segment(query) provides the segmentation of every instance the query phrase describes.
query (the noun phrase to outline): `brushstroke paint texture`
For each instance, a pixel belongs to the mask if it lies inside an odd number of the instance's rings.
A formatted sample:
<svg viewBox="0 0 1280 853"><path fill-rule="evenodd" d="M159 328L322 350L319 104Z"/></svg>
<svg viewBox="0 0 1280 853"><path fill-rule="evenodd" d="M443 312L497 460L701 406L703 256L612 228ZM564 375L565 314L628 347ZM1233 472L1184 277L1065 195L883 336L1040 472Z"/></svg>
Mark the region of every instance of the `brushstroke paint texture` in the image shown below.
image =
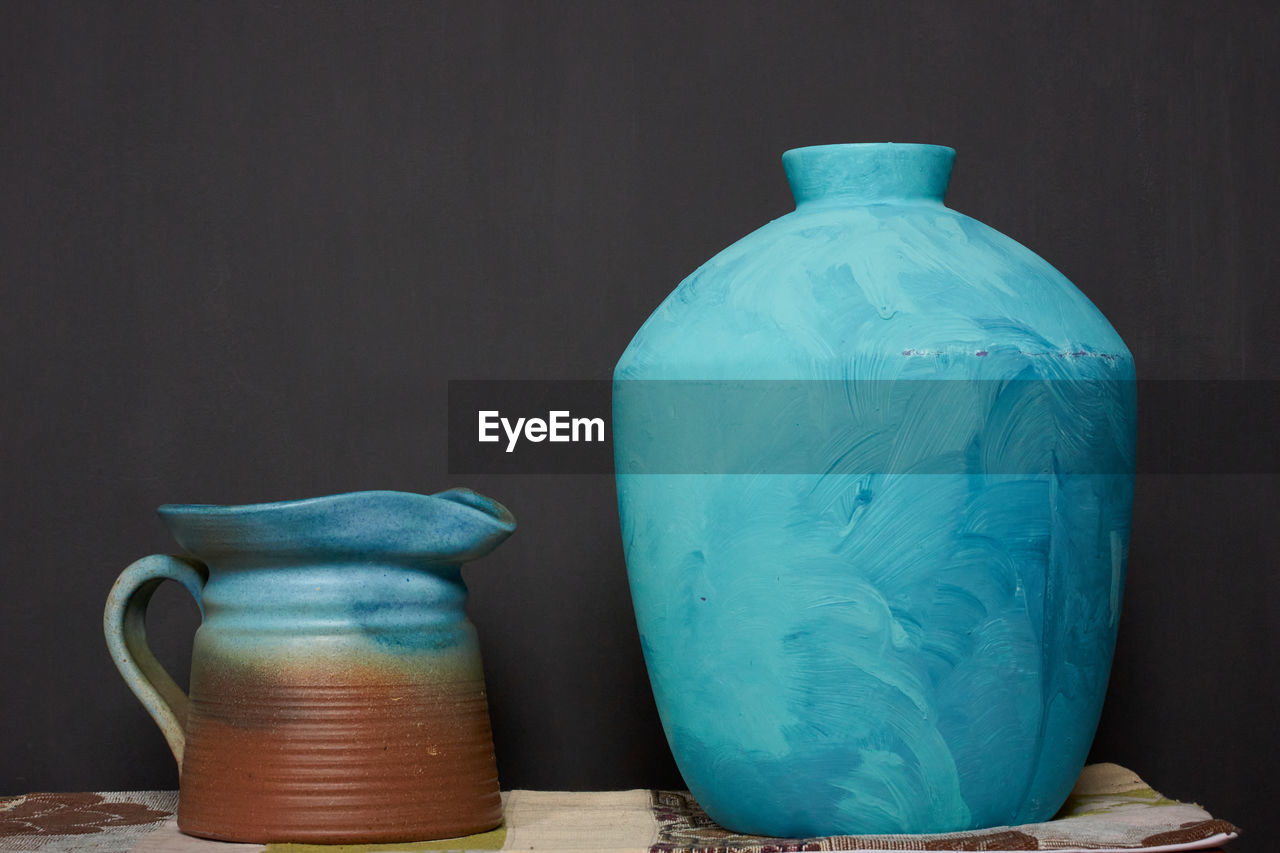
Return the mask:
<svg viewBox="0 0 1280 853"><path fill-rule="evenodd" d="M1130 524L1135 409L1132 356L1105 318L1066 278L1021 244L941 204L954 152L942 147L887 144L803 148L783 155L798 209L733 244L687 277L643 325L615 368L614 428L618 494L628 572L643 649L665 731L686 783L714 819L733 830L778 836L949 831L1048 819L1063 802L1084 762L1099 717L1114 645ZM846 393L820 413L772 400L755 411L755 427L717 432L714 447L694 430L669 428L653 399L627 395L631 380L764 380L837 382ZM881 398L911 380L956 380L955 400L933 393L929 407L893 406ZM752 473L752 459L788 452L787 442L806 442L802 455L824 464L787 473ZM705 454L702 467L670 468L683 447ZM893 467L905 453L921 466Z"/></svg>
<svg viewBox="0 0 1280 853"><path fill-rule="evenodd" d="M199 595L204 616L194 641L189 710L185 716L185 753L180 759L179 827L186 833L223 840L265 842L378 843L458 836L491 829L501 821L501 803L477 636L464 611L466 592L460 565L491 551L514 530L515 520L502 505L464 489L428 496L394 492L365 492L305 500L234 507L183 505L161 506L160 514L179 544L208 565L208 580Z"/></svg>

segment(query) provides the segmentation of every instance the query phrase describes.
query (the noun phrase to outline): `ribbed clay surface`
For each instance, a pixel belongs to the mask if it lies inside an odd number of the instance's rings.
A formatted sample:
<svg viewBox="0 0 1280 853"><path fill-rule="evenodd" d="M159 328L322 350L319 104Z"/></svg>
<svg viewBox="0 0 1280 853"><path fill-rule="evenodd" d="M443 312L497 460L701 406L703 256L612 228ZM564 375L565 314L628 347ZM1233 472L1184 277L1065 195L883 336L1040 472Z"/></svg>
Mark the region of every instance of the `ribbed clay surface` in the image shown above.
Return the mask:
<svg viewBox="0 0 1280 853"><path fill-rule="evenodd" d="M501 823L501 804L483 682L478 680L434 684L324 683L286 684L278 677L247 678L244 674L193 686L178 812L179 829L188 834L223 840L259 842L371 843L455 837L491 829Z"/></svg>

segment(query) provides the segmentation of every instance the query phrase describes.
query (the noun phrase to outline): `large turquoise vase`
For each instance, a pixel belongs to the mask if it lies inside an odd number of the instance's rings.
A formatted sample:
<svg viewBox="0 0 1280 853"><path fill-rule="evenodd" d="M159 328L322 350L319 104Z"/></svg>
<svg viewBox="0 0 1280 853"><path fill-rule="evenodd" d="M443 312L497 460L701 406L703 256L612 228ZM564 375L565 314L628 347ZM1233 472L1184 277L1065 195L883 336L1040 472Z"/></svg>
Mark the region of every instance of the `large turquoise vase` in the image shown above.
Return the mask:
<svg viewBox="0 0 1280 853"><path fill-rule="evenodd" d="M1047 820L1059 809L1083 766L1098 721L1113 653L1129 541L1135 419L1133 358L1104 316L1069 280L1024 246L942 203L955 152L930 145L864 144L800 148L782 156L797 208L740 240L694 271L648 318L625 351L614 373L614 431L619 505L630 586L650 679L670 746L689 789L717 822L732 830L776 836L943 832Z"/></svg>

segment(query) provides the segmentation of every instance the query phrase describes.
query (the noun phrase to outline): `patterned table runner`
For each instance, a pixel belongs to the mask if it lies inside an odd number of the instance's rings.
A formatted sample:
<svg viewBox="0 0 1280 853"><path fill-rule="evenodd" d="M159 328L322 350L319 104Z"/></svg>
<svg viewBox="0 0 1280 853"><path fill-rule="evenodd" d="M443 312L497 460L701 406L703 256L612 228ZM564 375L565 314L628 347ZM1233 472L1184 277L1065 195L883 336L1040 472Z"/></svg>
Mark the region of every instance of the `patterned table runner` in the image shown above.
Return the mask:
<svg viewBox="0 0 1280 853"><path fill-rule="evenodd" d="M789 853L793 851L999 851L1022 850L1095 851L1215 849L1238 835L1238 828L1195 805L1164 798L1130 771L1111 763L1087 766L1065 807L1054 820L1044 823L941 835L840 836L806 839L775 839L733 834L715 825L687 792L640 790L613 792L554 792L519 790L503 793L505 824L494 831L459 839L391 845L327 846L288 844L228 844L189 837L178 832L174 818L176 791L34 794L0 800L0 850L57 853L390 853L394 851L607 851L611 853Z"/></svg>

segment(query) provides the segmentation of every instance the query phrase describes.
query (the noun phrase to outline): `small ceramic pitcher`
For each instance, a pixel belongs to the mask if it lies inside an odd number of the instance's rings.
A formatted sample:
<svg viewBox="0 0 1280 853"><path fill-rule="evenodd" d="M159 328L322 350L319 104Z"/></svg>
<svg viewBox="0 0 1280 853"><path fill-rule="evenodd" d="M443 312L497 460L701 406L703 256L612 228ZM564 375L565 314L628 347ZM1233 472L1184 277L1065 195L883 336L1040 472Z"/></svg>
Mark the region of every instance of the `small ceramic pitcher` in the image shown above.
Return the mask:
<svg viewBox="0 0 1280 853"><path fill-rule="evenodd" d="M110 593L103 621L108 645L124 678L164 733L180 768L179 828L190 835L244 842L380 843L436 839L482 832L501 823L501 804L477 637L465 614L461 564L490 552L515 529L515 519L502 505L468 490L457 489L430 496L395 492L364 492L296 501L240 506L166 505L158 511L176 540L193 557L148 556L125 569ZM181 582L197 600L204 618L194 640L189 696L165 673L145 643L145 610L154 590L165 579Z"/></svg>

